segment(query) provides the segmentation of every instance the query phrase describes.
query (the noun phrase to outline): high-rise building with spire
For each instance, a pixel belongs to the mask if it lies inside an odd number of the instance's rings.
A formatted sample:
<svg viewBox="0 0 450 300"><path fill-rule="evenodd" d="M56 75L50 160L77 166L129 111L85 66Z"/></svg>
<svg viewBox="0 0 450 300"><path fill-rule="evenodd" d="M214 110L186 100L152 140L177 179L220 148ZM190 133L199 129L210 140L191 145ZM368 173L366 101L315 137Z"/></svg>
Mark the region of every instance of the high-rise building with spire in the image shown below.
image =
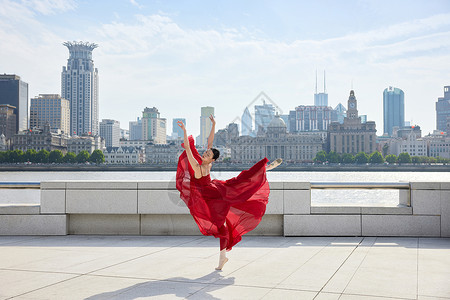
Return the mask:
<svg viewBox="0 0 450 300"><path fill-rule="evenodd" d="M85 133L94 135L98 135L99 131L98 76L98 70L94 66L92 55L92 51L99 46L93 43L73 42L62 43L69 49L70 56L67 63L67 67L63 66L61 77L61 96L70 101L70 131L71 135L76 135L80 136Z"/></svg>
<svg viewBox="0 0 450 300"><path fill-rule="evenodd" d="M324 72L324 89L322 93L318 93L317 78L317 70L316 73L316 82L314 98L314 106L328 106L328 95L326 92L326 86L325 69Z"/></svg>

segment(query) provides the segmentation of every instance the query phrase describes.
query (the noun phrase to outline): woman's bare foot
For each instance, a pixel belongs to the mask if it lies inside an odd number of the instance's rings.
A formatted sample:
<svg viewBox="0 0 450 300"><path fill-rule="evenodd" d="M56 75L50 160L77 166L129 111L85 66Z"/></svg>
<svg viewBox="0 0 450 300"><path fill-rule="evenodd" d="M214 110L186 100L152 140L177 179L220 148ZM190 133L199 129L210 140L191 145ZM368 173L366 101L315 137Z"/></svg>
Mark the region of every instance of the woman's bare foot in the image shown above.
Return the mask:
<svg viewBox="0 0 450 300"><path fill-rule="evenodd" d="M219 265L219 266L214 269L216 270L222 270L222 269L224 265L228 260L229 259L225 257L225 258L220 260Z"/></svg>
<svg viewBox="0 0 450 300"><path fill-rule="evenodd" d="M280 158L279 158L275 160L266 167L266 171L272 170L273 169L277 167L282 163L282 159Z"/></svg>

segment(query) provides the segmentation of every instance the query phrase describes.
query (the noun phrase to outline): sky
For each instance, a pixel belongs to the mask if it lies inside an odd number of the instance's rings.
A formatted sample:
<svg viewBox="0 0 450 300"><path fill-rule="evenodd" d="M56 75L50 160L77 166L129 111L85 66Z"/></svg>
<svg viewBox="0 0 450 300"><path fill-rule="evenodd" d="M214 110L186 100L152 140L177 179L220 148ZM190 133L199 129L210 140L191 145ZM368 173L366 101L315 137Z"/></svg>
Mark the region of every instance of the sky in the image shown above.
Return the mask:
<svg viewBox="0 0 450 300"><path fill-rule="evenodd" d="M424 135L436 129L435 103L438 97L443 97L444 87L450 85L450 0L385 0L305 1L300 0L246 1L171 0L163 1L125 0L0 0L0 73L16 74L29 84L29 97L50 93L61 94L61 72L69 56L68 49L61 44L66 41L79 41L95 43L100 46L93 51L94 66L99 69L99 96L100 118L120 120L121 128L128 129L128 122L140 117L145 107L156 107L168 124L167 133L171 135L173 118L186 118L188 134L199 135L201 106L215 106L216 129L223 128L231 122L239 123L246 106L254 114L254 99L263 91L278 108L280 114L286 114L300 105L313 105L317 70L319 91L323 93L323 72L326 71L326 88L330 106L335 107L341 102L346 108L350 90L354 89L358 104L359 114L376 123L378 136L383 134L383 90L390 86L402 89L405 94L405 120L420 126Z"/></svg>

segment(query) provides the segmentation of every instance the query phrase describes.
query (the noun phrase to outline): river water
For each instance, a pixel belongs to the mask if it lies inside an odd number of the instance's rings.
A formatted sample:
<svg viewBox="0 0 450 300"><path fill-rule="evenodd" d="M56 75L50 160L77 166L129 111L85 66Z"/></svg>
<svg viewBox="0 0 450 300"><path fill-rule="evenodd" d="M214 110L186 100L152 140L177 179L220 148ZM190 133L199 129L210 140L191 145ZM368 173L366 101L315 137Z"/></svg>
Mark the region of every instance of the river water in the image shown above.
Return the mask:
<svg viewBox="0 0 450 300"><path fill-rule="evenodd" d="M267 173L268 181L331 182L395 182L404 181L408 182L413 181L450 181L450 172L281 172L272 171ZM133 181L144 180L175 180L175 172L168 172L151 171L147 172L0 172L0 181L23 182L38 182L52 180L127 180ZM398 205L399 192L394 190L317 190L312 190L312 205L318 205L323 204L346 205ZM39 203L39 190L0 190L0 204L11 203ZM211 179L220 179L224 180L236 176L239 172L222 171L218 172L211 172Z"/></svg>

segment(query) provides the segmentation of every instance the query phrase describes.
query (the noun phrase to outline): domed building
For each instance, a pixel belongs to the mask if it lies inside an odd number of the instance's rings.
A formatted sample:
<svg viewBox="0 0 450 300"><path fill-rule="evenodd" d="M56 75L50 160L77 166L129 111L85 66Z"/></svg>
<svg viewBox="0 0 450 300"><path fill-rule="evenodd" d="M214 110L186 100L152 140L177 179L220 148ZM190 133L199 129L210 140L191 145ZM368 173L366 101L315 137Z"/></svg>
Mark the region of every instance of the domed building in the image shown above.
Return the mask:
<svg viewBox="0 0 450 300"><path fill-rule="evenodd" d="M271 160L281 157L287 163L311 162L317 153L322 150L325 142L324 136L320 133L308 132L303 132L296 134L287 133L287 127L285 123L277 113L267 127L267 133L256 137L242 136L232 139L230 144L231 152L231 158L232 162L241 163L246 163L250 164L256 162L265 157Z"/></svg>

